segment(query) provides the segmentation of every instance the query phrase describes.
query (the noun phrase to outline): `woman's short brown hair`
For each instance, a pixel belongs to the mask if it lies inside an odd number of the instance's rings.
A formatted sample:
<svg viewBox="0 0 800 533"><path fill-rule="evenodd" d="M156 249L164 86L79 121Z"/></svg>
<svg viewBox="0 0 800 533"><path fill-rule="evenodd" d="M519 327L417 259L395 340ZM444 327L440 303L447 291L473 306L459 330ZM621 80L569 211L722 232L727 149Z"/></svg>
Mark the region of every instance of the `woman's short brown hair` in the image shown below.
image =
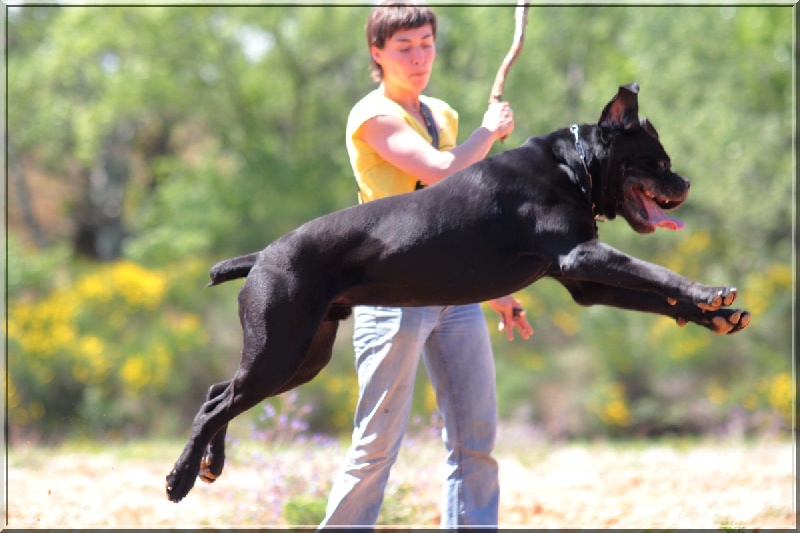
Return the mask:
<svg viewBox="0 0 800 533"><path fill-rule="evenodd" d="M397 31L419 28L430 23L434 40L436 36L437 23L435 14L427 5L412 1L402 1L384 0L371 11L365 28L368 47L375 46L382 50L387 40L391 38ZM383 72L381 67L370 55L371 76L374 81L379 82L383 80Z"/></svg>

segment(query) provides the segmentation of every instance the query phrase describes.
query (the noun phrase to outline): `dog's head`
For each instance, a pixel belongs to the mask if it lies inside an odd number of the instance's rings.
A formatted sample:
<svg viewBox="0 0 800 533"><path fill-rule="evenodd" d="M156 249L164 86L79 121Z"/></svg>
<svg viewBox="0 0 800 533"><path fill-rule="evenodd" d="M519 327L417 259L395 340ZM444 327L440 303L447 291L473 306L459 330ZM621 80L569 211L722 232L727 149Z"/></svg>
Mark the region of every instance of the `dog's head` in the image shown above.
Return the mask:
<svg viewBox="0 0 800 533"><path fill-rule="evenodd" d="M689 181L671 171L671 161L660 142L656 130L646 118L640 119L638 115L638 84L633 83L619 88L619 92L604 108L598 124L603 135L609 142L608 164L603 185L603 193L598 204L601 212L610 218L617 214L623 216L635 231L641 233L651 233L658 227L675 230L683 229L683 222L665 213L680 206L688 196Z"/></svg>

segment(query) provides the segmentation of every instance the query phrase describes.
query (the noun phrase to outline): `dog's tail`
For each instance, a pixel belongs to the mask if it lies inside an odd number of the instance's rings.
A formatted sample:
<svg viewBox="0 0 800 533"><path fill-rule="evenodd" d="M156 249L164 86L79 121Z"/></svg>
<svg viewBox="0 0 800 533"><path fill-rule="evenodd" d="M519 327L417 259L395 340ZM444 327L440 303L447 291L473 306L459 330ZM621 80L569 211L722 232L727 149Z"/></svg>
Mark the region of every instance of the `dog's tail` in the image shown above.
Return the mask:
<svg viewBox="0 0 800 533"><path fill-rule="evenodd" d="M214 286L234 279L246 277L249 273L256 261L259 252L224 260L216 264L211 268L210 273L211 281L207 286Z"/></svg>

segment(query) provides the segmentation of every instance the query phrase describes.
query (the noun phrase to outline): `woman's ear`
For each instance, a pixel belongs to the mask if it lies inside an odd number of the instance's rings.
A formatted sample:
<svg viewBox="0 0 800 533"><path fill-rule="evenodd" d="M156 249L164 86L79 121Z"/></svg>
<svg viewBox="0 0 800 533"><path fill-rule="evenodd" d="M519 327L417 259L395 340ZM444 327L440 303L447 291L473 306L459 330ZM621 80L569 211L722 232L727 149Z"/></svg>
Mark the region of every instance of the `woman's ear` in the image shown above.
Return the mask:
<svg viewBox="0 0 800 533"><path fill-rule="evenodd" d="M370 54L373 60L380 65L381 63L380 59L382 51L381 49L374 45L370 45Z"/></svg>

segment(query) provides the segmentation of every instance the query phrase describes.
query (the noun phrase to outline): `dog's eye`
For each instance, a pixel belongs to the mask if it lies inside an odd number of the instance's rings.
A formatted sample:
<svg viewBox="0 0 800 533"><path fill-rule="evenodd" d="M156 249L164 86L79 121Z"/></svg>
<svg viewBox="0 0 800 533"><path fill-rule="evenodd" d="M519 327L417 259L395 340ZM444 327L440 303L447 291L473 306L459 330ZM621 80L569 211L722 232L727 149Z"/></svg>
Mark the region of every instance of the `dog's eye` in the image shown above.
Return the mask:
<svg viewBox="0 0 800 533"><path fill-rule="evenodd" d="M670 169L670 162L667 160L659 160L658 165L660 170L665 171Z"/></svg>

